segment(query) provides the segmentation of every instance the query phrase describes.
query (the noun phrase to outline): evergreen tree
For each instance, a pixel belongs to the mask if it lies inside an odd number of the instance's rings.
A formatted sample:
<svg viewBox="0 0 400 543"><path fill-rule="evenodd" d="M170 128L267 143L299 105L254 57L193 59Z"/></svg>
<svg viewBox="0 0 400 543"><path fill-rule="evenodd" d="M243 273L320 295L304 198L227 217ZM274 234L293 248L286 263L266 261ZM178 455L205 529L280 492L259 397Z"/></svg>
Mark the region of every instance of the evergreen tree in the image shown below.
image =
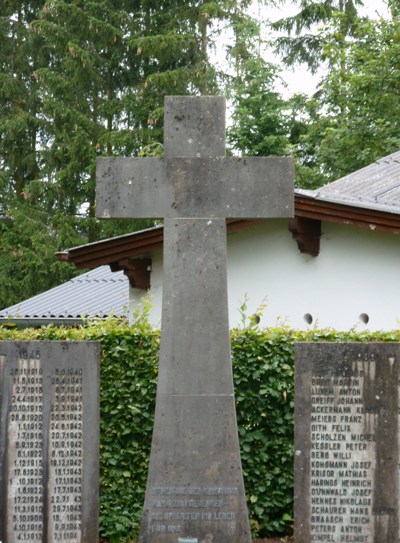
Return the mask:
<svg viewBox="0 0 400 543"><path fill-rule="evenodd" d="M6 273L13 268L15 281L2 282L8 287L0 294L0 306L8 305L50 287L77 271L64 265L63 271L54 264L54 252L72 245L143 227L149 223L99 222L94 218L95 160L98 155L114 155L148 154L159 148L162 140L162 103L164 94L195 92L205 72L202 46L194 29L198 28L201 14L197 6L189 21L187 3L165 2L160 6L157 2L56 0L45 2L10 2L8 11L1 20L0 29L5 46L2 50L0 99L4 115L0 124L1 188L1 213L9 218L1 224L0 269ZM34 253L36 264L26 265Z"/></svg>
<svg viewBox="0 0 400 543"><path fill-rule="evenodd" d="M205 54L206 38L202 25L209 18L205 3L199 7L197 2L145 2L79 1L55 0L47 4L32 28L42 37L51 53L51 62L37 73L45 99L44 109L48 122L49 143L44 160L47 177L38 184L45 192L44 202L48 205L61 205L68 215L74 216L87 209L87 220L81 223L90 242L105 234L109 235L142 227L145 223L124 223L113 221L104 226L95 220L95 158L99 155L137 155L160 154L162 147L162 121L163 101L164 95L192 93L215 90L213 74Z"/></svg>
<svg viewBox="0 0 400 543"><path fill-rule="evenodd" d="M165 95L218 93L218 83L227 81L211 65L209 54L218 34L225 25L237 24L250 1L225 0L221 3L193 0L144 0L7 0L0 19L0 104L2 115L0 122L0 216L6 217L0 224L0 284L0 306L4 307L55 285L76 273L76 269L57 266L53 253L68 247L140 228L150 223L113 221L102 222L95 220L95 158L100 155L162 155L163 101Z"/></svg>
<svg viewBox="0 0 400 543"><path fill-rule="evenodd" d="M324 60L330 60L324 53L323 35L320 31L320 25L328 25L334 21L339 22L337 29L341 40L353 35L358 16L357 7L363 5L363 0L297 0L300 9L295 16L281 19L271 25L275 30L283 31L288 35L279 37L275 43L277 52L283 56L283 61L290 66L296 63L306 63L313 74Z"/></svg>
<svg viewBox="0 0 400 543"><path fill-rule="evenodd" d="M39 177L43 162L40 150L46 145L45 124L42 109L43 101L35 71L48 62L48 53L41 38L33 33L30 27L44 3L43 1L28 1L16 0L3 3L0 21L0 40L2 45L0 49L0 149L0 306L4 307L38 291L45 286L55 286L54 275L55 267L53 250L59 249L58 244L54 242L55 227L47 215L40 212L30 201L30 185ZM71 274L66 269L58 272L58 280ZM73 235L69 240L77 241L77 236Z"/></svg>
<svg viewBox="0 0 400 543"><path fill-rule="evenodd" d="M43 60L45 53L42 49L40 40L29 31L29 26L43 2L21 1L16 0L4 3L0 20L0 102L0 189L1 193L0 212L6 213L7 203L16 199L20 201L24 199L24 191L27 184L37 176L40 166L36 151L42 123L39 115L41 104L37 83L33 75L35 69Z"/></svg>

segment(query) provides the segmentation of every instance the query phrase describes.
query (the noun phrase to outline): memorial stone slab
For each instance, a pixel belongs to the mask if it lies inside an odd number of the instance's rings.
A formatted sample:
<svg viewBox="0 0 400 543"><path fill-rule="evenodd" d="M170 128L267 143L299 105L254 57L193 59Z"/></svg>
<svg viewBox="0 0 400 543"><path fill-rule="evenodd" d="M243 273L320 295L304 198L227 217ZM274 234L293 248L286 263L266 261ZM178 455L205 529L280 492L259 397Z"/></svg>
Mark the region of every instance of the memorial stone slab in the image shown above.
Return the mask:
<svg viewBox="0 0 400 543"><path fill-rule="evenodd" d="M0 543L95 543L98 539L99 451L99 344L95 342L71 342L45 341L11 342L0 342Z"/></svg>
<svg viewBox="0 0 400 543"><path fill-rule="evenodd" d="M164 217L164 252L162 330L155 420L140 542L145 543L249 543L251 539L242 474L235 412L227 305L226 246L226 218L289 217L293 215L293 163L289 158L263 158L239 159L225 156L225 100L221 97L166 97L165 102L164 133L165 158L150 158L98 158L96 212L99 218Z"/></svg>
<svg viewBox="0 0 400 543"><path fill-rule="evenodd" d="M295 543L325 542L340 543L378 543L399 541L399 401L400 345L396 343L300 343L296 347L295 410Z"/></svg>

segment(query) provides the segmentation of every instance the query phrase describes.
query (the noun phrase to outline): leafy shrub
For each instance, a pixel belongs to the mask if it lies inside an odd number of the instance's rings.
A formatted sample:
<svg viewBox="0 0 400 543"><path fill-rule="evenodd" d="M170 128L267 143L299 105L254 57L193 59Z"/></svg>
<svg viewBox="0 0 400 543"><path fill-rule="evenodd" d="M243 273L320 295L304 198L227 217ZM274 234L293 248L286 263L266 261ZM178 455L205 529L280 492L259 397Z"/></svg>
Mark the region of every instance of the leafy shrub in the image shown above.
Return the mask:
<svg viewBox="0 0 400 543"><path fill-rule="evenodd" d="M233 366L238 425L243 469L248 504L253 530L262 534L287 532L292 521L293 491L293 434L294 388L293 339L281 331L259 333L254 328L242 331L233 331L232 337Z"/></svg>

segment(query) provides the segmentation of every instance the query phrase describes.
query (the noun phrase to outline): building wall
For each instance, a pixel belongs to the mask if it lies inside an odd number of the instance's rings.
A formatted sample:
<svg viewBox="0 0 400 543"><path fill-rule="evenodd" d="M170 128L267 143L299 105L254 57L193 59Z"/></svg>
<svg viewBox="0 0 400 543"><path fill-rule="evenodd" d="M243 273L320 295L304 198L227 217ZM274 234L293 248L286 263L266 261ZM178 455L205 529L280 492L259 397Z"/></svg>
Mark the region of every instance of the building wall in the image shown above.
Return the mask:
<svg viewBox="0 0 400 543"><path fill-rule="evenodd" d="M400 236L337 224L323 223L320 254L317 258L301 254L287 227L287 219L268 220L263 224L243 229L228 236L228 290L230 327L239 326L242 320L241 305L246 302L248 316L258 312L258 308L265 302L266 306L261 315L261 326L287 325L299 329L332 327L338 330L361 329L393 329L398 327L400 316ZM152 306L150 316L153 324L159 325L161 317L162 277L162 253L159 251L153 255L153 261L150 293ZM135 306L144 294L131 288L131 303Z"/></svg>

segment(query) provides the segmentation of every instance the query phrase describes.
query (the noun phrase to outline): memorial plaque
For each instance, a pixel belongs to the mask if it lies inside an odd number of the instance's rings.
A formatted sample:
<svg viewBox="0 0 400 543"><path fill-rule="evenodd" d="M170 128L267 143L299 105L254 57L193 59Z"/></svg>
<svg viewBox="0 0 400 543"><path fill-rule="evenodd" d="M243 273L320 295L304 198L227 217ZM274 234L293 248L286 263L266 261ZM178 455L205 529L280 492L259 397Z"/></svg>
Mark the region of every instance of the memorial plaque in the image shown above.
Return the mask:
<svg viewBox="0 0 400 543"><path fill-rule="evenodd" d="M399 541L399 385L400 345L396 343L301 343L296 346L295 412L295 543L325 542L340 543L382 543Z"/></svg>
<svg viewBox="0 0 400 543"><path fill-rule="evenodd" d="M32 341L28 342L0 342L0 543L58 543L93 543L98 541L99 434L99 344L95 342L75 342Z"/></svg>

